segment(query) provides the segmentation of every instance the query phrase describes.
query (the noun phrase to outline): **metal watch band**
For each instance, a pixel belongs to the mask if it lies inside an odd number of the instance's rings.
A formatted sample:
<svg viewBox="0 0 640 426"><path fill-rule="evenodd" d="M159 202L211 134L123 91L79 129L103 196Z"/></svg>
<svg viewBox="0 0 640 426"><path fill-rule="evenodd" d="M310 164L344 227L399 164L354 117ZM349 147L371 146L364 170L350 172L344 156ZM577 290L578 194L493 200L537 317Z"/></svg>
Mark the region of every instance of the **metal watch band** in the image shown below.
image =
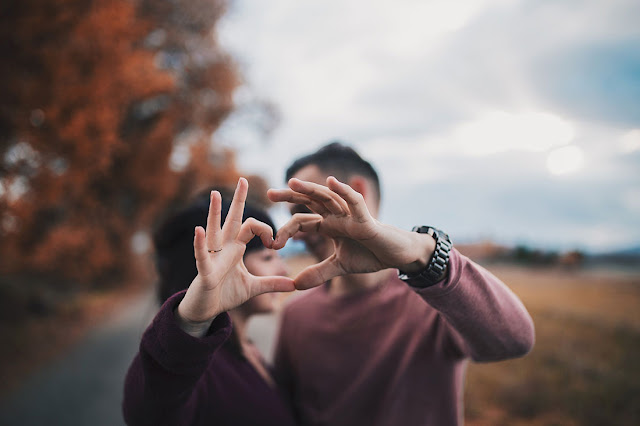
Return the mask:
<svg viewBox="0 0 640 426"><path fill-rule="evenodd" d="M399 278L412 287L423 288L433 285L440 281L446 276L450 253L452 246L451 240L447 234L435 228L428 226L416 226L411 230L414 232L429 234L436 240L436 246L433 255L425 269L417 273L409 274L399 271Z"/></svg>

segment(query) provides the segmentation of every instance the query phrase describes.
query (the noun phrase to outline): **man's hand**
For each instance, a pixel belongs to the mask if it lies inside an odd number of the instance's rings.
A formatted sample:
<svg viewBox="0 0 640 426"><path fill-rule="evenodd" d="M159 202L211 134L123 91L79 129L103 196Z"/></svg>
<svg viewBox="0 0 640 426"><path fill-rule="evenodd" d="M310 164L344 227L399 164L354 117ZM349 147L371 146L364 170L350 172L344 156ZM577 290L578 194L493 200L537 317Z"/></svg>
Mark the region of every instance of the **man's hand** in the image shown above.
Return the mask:
<svg viewBox="0 0 640 426"><path fill-rule="evenodd" d="M270 189L267 196L274 202L284 201L307 206L313 213L302 213L294 214L289 222L279 230L273 245L274 249L282 248L288 239L300 231L307 232L319 232L331 238L334 243L334 253L325 260L302 271L295 279L296 288L305 289L319 285L334 277L347 274L375 272L386 268L398 268L408 272L418 270L425 267L435 249L435 243L431 237L427 237L380 223L370 213L362 195L349 186L332 177L327 177L327 187L293 178L289 182L289 189L276 190Z"/></svg>
<svg viewBox="0 0 640 426"><path fill-rule="evenodd" d="M242 304L252 297L266 292L291 291L295 289L293 279L286 277L274 276L258 277L249 273L243 262L243 256L248 242L255 236L259 236L265 247L271 248L273 243L273 232L271 227L253 218L249 218L243 224L242 219L248 188L246 179L240 178L225 222L221 229L221 197L219 192L212 190L206 231L201 227L195 227L194 250L198 273L178 307L177 312L179 322L186 331L207 327L218 314L236 307Z"/></svg>

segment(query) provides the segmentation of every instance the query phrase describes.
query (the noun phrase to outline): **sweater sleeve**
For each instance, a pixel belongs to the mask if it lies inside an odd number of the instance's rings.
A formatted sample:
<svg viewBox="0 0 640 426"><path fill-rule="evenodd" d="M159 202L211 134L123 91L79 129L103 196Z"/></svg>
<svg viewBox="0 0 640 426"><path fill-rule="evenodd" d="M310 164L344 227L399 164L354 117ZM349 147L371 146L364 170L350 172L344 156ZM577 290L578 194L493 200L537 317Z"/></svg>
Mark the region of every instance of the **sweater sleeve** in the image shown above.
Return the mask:
<svg viewBox="0 0 640 426"><path fill-rule="evenodd" d="M184 296L184 291L173 296L167 300L143 335L139 351L128 371L125 381L123 412L126 423L132 425L191 424L189 416L196 412L193 406L196 401L194 393L195 385L208 367L211 355L224 344L231 332L231 321L226 313L219 315L213 322L206 336L200 339L191 336L180 329L174 317L174 311Z"/></svg>
<svg viewBox="0 0 640 426"><path fill-rule="evenodd" d="M442 314L447 322L455 331L453 340L458 342L460 350L475 361L485 362L501 360L525 355L533 348L535 335L533 322L525 307L515 294L503 283L487 270L461 254L455 248L451 251L448 277L442 282L430 287L415 290L423 299Z"/></svg>

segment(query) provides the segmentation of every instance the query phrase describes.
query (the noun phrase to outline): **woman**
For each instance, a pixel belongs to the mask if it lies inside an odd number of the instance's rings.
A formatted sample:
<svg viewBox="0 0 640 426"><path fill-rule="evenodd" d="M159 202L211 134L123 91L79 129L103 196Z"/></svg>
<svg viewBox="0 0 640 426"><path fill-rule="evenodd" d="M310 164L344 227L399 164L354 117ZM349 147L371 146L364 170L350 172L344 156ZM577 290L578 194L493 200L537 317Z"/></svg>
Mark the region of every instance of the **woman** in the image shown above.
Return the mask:
<svg viewBox="0 0 640 426"><path fill-rule="evenodd" d="M294 290L293 280L285 276L284 264L272 248L274 227L266 213L245 205L248 187L247 181L241 177L230 205L222 202L219 192L212 190L208 205L196 203L164 227L155 239L159 260L158 267L162 282L160 296L168 298L142 337L140 350L127 374L123 409L126 422L131 425L292 425L294 421L288 406L281 397L259 353L246 337L246 321L252 314L272 311L271 292ZM206 222L206 231L200 226L196 226L191 249L191 230L184 230Z"/></svg>

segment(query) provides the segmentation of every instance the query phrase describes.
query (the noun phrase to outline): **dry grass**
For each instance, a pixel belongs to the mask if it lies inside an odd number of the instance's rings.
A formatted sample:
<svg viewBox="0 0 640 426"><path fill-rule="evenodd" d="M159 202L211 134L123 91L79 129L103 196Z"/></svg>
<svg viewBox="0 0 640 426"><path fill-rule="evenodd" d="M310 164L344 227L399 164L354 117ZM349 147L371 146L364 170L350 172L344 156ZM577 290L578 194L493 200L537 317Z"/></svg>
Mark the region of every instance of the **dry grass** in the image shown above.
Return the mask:
<svg viewBox="0 0 640 426"><path fill-rule="evenodd" d="M466 397L466 423L470 425L640 425L640 364L637 359L640 352L640 275L621 274L614 271L585 271L538 270L508 267L490 268L519 295L535 320L537 341L534 350L526 357L516 360L491 364L471 364L467 376Z"/></svg>

